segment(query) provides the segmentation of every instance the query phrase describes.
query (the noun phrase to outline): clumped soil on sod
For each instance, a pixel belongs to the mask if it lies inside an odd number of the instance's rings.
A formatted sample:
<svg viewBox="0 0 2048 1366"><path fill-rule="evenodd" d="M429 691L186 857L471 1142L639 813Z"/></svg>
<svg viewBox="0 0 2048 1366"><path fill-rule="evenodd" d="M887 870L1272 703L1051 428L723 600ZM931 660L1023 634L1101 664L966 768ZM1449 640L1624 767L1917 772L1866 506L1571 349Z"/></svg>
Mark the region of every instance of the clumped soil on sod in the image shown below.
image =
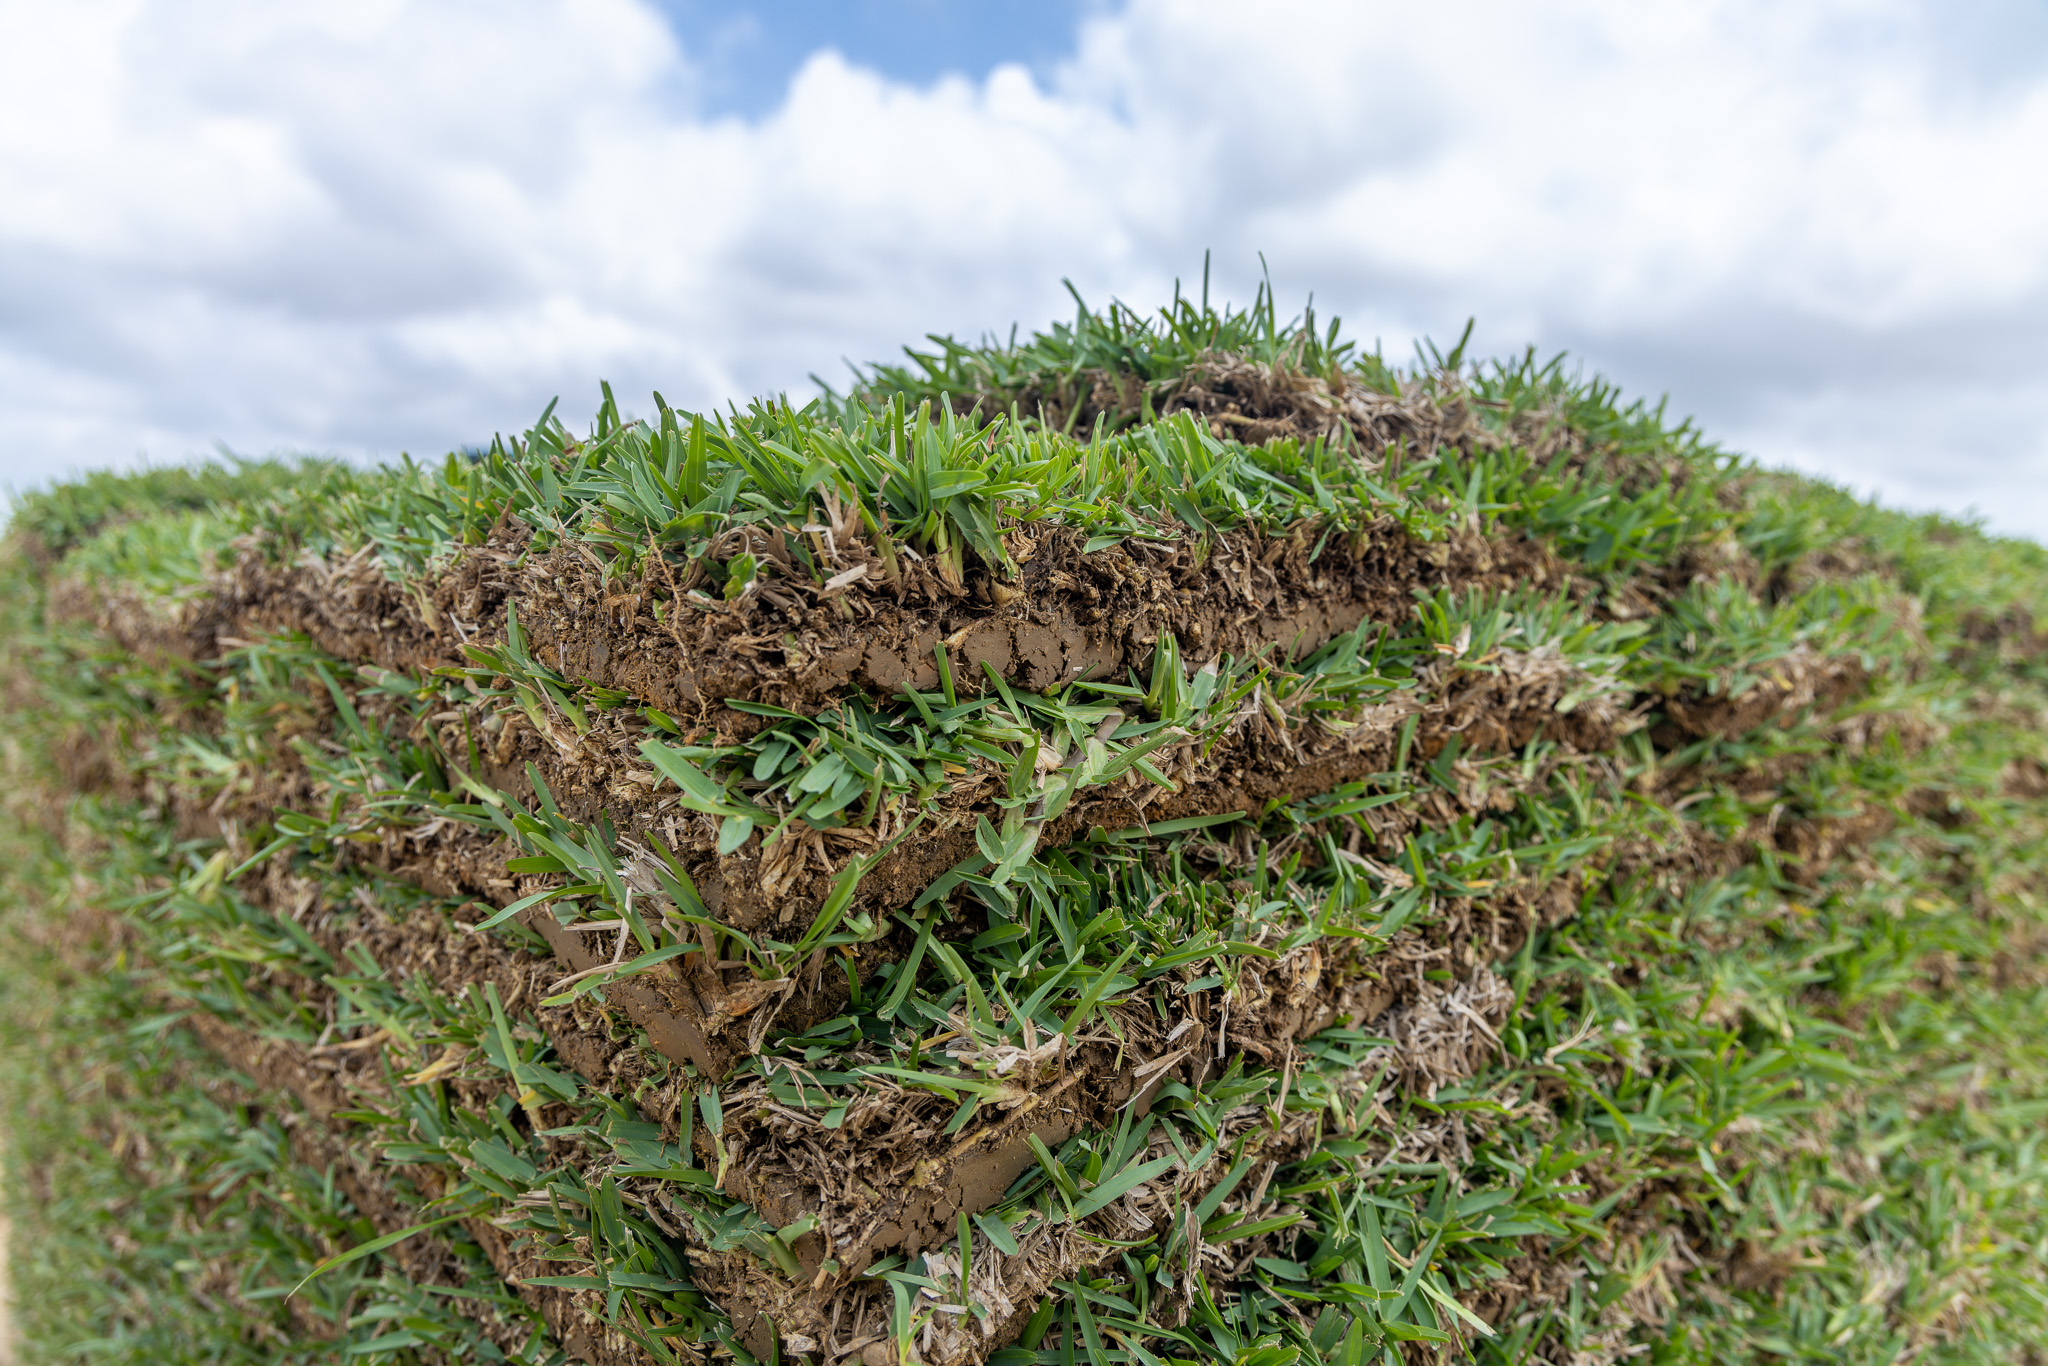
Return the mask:
<svg viewBox="0 0 2048 1366"><path fill-rule="evenodd" d="M2006 1359L2040 1337L2039 1173L2025 1132L2048 1083L2024 1022L2048 1007L2043 904L2043 553L1743 468L1660 414L1532 359L1471 368L1458 350L1400 372L1261 301L1243 315L1180 301L1151 321L1115 307L1011 346L941 345L814 409L625 422L609 395L587 440L550 421L475 458L378 474L275 465L88 480L23 505L9 565L10 800L29 820L9 880L8 1010L49 1046L8 1057L9 1122L27 1141L31 1298L116 1330L95 1345L44 1326L57 1356L411 1360L928 1362L1386 1360ZM850 800L821 712L911 734L925 777ZM105 1163L140 1214L78 1215L66 1185ZM154 1075L151 1049L176 1058L167 1084L85 1100L68 1075Z"/></svg>

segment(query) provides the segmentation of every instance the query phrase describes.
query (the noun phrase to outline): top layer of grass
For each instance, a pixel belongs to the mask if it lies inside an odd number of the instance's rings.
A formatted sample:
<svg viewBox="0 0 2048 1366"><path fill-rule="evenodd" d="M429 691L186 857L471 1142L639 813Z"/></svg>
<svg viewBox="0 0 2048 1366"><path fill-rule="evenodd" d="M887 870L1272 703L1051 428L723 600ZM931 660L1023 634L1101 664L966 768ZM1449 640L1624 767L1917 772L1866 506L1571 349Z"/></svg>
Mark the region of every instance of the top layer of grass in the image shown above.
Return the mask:
<svg viewBox="0 0 2048 1366"><path fill-rule="evenodd" d="M214 549L252 533L274 553L353 551L370 541L393 576L414 576L517 519L537 552L571 541L589 546L617 574L634 574L656 552L711 598L738 598L778 576L826 584L837 570L820 552L823 533L869 543L884 581L898 578L906 549L956 586L971 569L1011 576L1006 527L1049 520L1085 532L1094 548L1132 537L1168 540L1308 526L1321 542L1386 517L1424 541L1498 522L1557 537L1595 573L1661 560L1719 520L1710 490L1734 465L1690 427L1551 362L1465 366L1460 348L1404 373L1316 325L1312 313L1283 325L1264 294L1252 311L1217 310L1182 300L1150 322L1118 304L1009 347L946 344L907 367L876 367L851 400L828 397L800 408L780 399L708 416L673 410L657 394L652 418L627 419L607 387L590 433L575 437L550 408L528 432L438 461L362 471L327 465L159 470L136 482L101 476L23 499L14 520L60 554L136 507L187 515ZM1368 392L1385 400L1385 432L1296 430L1251 444L1191 411L1170 416L1172 391L1218 357L1261 368L1288 384ZM1030 396L1101 374L1136 377L1135 406L1049 425Z"/></svg>
<svg viewBox="0 0 2048 1366"><path fill-rule="evenodd" d="M875 587L897 581L915 559L952 587L976 570L1004 580L1015 570L1003 537L1008 527L1046 521L1076 528L1093 550L1130 537L1177 541L1245 530L1305 529L1319 549L1380 518L1425 542L1464 530L1512 529L1545 538L1597 577L1674 564L1692 548L1738 543L1767 576L1844 541L1887 564L1926 559L1925 541L1987 543L1946 518L1876 519L1857 501L1816 484L1762 476L1653 404L1624 400L1609 383L1570 372L1562 358L1469 364L1460 345L1401 370L1306 315L1283 323L1265 292L1248 311L1181 299L1149 320L1118 303L1024 339L970 346L944 337L903 365L875 365L848 399L761 402L720 415L675 411L657 396L651 419L625 418L608 387L588 435L576 437L550 407L528 432L445 458L365 470L319 461L211 464L126 475L100 474L21 498L11 524L51 558L98 541L74 568L79 575L175 593L245 537L274 558L374 549L389 575L412 579L513 524L531 528L528 554L580 543L603 562L607 579L647 572L652 551L687 592L705 601L746 599L783 578L824 586L841 572L822 539L858 539L873 553ZM1247 445L1188 399L1224 361L1292 386L1369 397L1389 440L1372 447L1347 425ZM1966 593L2002 611L2042 562L2039 548L2001 542ZM1044 400L1084 389L1100 398L1080 423L1074 403Z"/></svg>

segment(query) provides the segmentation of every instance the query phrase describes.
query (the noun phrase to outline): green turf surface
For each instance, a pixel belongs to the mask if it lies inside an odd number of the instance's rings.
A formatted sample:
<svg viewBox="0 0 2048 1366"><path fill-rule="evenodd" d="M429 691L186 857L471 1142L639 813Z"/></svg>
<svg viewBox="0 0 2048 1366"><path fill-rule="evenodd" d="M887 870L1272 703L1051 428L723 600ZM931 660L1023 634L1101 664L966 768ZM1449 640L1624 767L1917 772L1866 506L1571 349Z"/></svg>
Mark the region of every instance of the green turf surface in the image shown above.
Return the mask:
<svg viewBox="0 0 2048 1366"><path fill-rule="evenodd" d="M1403 375L1307 322L1282 327L1264 301L1250 313L1095 314L1022 344L941 347L812 409L626 422L611 399L584 440L551 419L482 457L380 472L263 464L88 480L23 502L8 560L9 805L0 981L16 1312L26 1360L546 1360L555 1351L458 1222L396 1245L287 1140L304 1107L235 1074L197 1042L194 1009L302 1051L381 1032L380 1071L324 1129L435 1219L485 1220L555 1266L540 1276L657 1360L750 1355L697 1274L796 1284L802 1220L780 1227L720 1187L770 1104L829 1135L871 1096L957 1135L1003 1102L1041 1039L1167 1023L1199 991L1244 1000L1250 973L1295 953L1391 976L1441 928L1537 888L1565 887L1570 904L1496 961L1414 970L1414 1006L1500 992L1482 1047L1453 1059L1351 1020L1270 1061L1244 1053L1222 1074L1051 1145L943 1248L872 1264L892 1354L940 1359L996 1309L977 1277L1032 1239L1095 1240L998 1356L1010 1366L1095 1361L2025 1361L2048 1336L2040 1118L2048 1109L2044 884L2047 551L1749 467L1560 366L1465 367L1455 354ZM1055 521L1098 539L1219 537L1252 525L1340 536L1379 516L1419 539L1512 529L1578 564L1584 592L1436 594L1305 659L1185 667L1168 639L1145 677L1033 695L1005 684L849 699L721 746L695 743L643 700L563 674L506 638L437 676L366 670L297 639L238 643L216 662L140 656L44 608L52 584L113 583L158 604L197 598L226 557L376 549L395 579L420 582L509 516L532 528L534 552L580 543L616 578L658 559L720 603L794 575L824 583L801 532L837 504L880 547L1003 576L1008 528ZM974 858L919 906L740 933L704 912L676 858L562 813L544 783L502 792L431 720L469 706L519 711L577 741L620 728L666 792L730 844L939 808L959 769L995 775ZM1505 652L1568 663L1577 707L1611 693L1641 721L1596 754L1538 740L1504 753L1409 753L1345 789L1228 818L1040 848L1036 832L1076 790L1146 772L1155 736L1208 743L1261 716L1323 726L1505 664ZM356 867L353 849L443 826L502 836L525 898L566 921L620 926L618 965L508 1011L497 990L455 993L320 942L238 881L285 875L394 924L493 920ZM890 947L835 1016L768 1033L723 1082L661 1063L622 1091L578 1076L548 1043L572 1016L643 1059L658 1055L606 1002L619 980L693 952L701 929L724 958L771 984L827 954ZM1216 354L1476 415L1464 447L1370 452L1345 439L1236 444L1173 404ZM177 811L229 811L276 773L303 775L291 805L214 834L173 830ZM1184 1196L1185 1209L1108 1247L1101 1219ZM746 525L796 533L773 566L722 533ZM1826 662L1856 685L1819 698L1796 690ZM474 930L520 952L534 936L501 917ZM439 1237L431 1283L399 1254ZM103 791L79 798L80 755L95 756Z"/></svg>

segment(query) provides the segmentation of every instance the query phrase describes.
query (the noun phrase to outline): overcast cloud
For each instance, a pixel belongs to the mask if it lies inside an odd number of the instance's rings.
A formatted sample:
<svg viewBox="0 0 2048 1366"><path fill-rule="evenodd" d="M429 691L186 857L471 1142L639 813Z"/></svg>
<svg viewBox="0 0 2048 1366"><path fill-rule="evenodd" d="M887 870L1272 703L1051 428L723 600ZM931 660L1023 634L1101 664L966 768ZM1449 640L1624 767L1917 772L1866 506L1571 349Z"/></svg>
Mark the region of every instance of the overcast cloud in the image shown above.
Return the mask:
<svg viewBox="0 0 2048 1366"><path fill-rule="evenodd" d="M821 49L754 115L721 113L714 35L634 0L288 4L69 0L0 6L0 479L21 487L70 469L232 448L428 454L526 425L553 395L580 421L604 376L643 411L649 389L694 407L807 384L933 330L976 334L1066 313L1062 275L1093 299L1155 306L1214 249L1217 292L1248 300L1264 253L1284 304L1307 295L1396 356L1477 316L1481 350L1564 349L1766 462L1798 464L1909 506L1980 509L1995 528L2048 536L2048 29L2030 3L1710 3L1215 4L1146 0L1082 21L1064 60L920 82L888 77Z"/></svg>

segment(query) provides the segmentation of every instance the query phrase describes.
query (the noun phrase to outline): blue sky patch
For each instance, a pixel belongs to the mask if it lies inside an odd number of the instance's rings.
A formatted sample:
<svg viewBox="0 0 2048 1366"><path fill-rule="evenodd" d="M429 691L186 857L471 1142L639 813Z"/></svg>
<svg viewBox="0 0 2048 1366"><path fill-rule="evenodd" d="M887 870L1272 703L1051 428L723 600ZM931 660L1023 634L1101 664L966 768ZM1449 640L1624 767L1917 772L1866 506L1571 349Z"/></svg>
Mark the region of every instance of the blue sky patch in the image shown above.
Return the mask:
<svg viewBox="0 0 2048 1366"><path fill-rule="evenodd" d="M655 0L675 28L689 61L704 75L699 107L703 113L761 117L780 105L791 78L809 56L823 48L835 48L852 63L912 85L926 85L949 73L978 79L1003 62L1017 62L1041 71L1072 53L1080 20L1113 7L1101 0L773 0Z"/></svg>

